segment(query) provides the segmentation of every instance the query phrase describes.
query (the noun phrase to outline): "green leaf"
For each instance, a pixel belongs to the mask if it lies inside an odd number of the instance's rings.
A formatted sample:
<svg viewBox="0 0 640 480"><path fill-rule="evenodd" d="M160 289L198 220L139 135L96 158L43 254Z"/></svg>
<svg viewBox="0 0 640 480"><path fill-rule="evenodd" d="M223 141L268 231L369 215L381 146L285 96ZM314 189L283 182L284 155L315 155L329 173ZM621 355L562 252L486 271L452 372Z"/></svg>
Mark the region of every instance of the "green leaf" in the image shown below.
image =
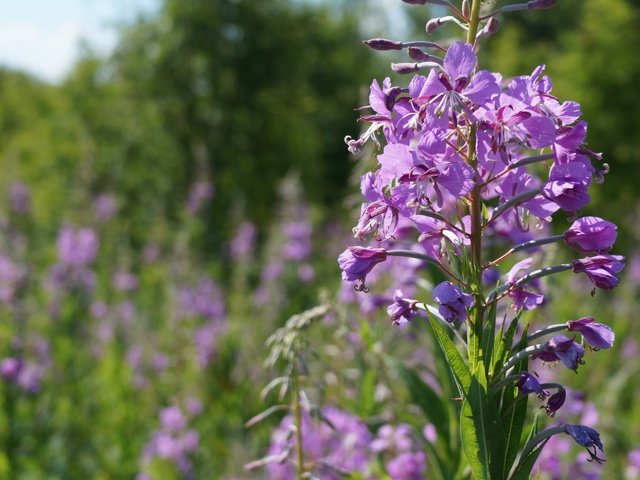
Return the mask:
<svg viewBox="0 0 640 480"><path fill-rule="evenodd" d="M464 450L471 467L475 479L493 478L504 478L504 440L503 429L498 411L493 399L487 393L487 387L484 364L480 361L474 374L467 398L461 414L461 434Z"/></svg>
<svg viewBox="0 0 640 480"><path fill-rule="evenodd" d="M537 446L527 457L527 458L520 461L516 470L509 480L529 480L532 471L535 463L539 456L549 439L546 439Z"/></svg>
<svg viewBox="0 0 640 480"><path fill-rule="evenodd" d="M457 348L451 339L449 334L439 322L429 314L429 323L433 331L437 341L442 351L445 356L450 367L456 378L461 394L466 397L468 394L472 378L468 367Z"/></svg>
<svg viewBox="0 0 640 480"><path fill-rule="evenodd" d="M501 418L504 418L505 452L505 464L504 471L509 471L515 460L520 447L520 442L526 419L527 413L528 396L519 397L516 388L507 386L503 389ZM524 359L514 366L513 373L515 374L527 370L528 360ZM525 327L520 341L518 344L518 349L522 349L526 347L526 342L528 327Z"/></svg>
<svg viewBox="0 0 640 480"><path fill-rule="evenodd" d="M486 447L486 443L481 439L483 435L482 431L478 432L474 413L468 400L464 400L462 408L460 423L461 431L461 436L464 452L469 462L474 480L490 480L490 475L488 467L489 463L489 456Z"/></svg>
<svg viewBox="0 0 640 480"><path fill-rule="evenodd" d="M495 350L492 359L492 367L489 372L489 377L492 378L495 373L500 371L510 356L512 345L522 312L521 309L512 321L504 334L503 333L503 327L501 326L496 335L496 342L498 346Z"/></svg>
<svg viewBox="0 0 640 480"><path fill-rule="evenodd" d="M485 365L490 366L492 365L491 361L495 344L495 334L497 302L494 302L488 310L484 323L484 328L482 345L483 359Z"/></svg>

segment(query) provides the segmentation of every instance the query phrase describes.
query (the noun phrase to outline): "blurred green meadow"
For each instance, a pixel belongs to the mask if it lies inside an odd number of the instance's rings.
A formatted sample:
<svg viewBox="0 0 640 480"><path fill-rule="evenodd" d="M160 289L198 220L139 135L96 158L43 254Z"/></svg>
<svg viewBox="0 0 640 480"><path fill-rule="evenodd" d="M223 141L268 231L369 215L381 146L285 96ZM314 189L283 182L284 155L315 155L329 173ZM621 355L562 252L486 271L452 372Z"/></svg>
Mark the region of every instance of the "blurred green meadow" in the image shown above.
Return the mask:
<svg viewBox="0 0 640 480"><path fill-rule="evenodd" d="M255 424L246 422L280 401L277 386L261 396L264 387L287 372L285 362L264 363L275 345L265 341L292 316L322 304L325 310L294 334L305 359L304 388L314 406L337 408L360 419L374 438L384 424L408 424L418 433L430 425L395 361L413 367L427 380L436 377L430 338L418 322L394 328L378 298L391 287L388 277L369 282L373 295L357 294L341 282L336 257L353 240L350 230L359 211L357 179L374 161L371 156L349 157L343 137L358 134L357 107L366 103L370 81L386 77L395 53L373 54L360 41L370 36L423 38L428 10L399 6L407 31L399 34L382 2L265 0L165 0L158 11L121 28L117 48L106 58L87 48L73 69L59 84L49 84L16 70L0 69L0 409L0 479L198 479L281 478L254 463L267 454L272 434L286 413L278 410ZM543 325L591 315L617 332L614 349L588 354L579 375L566 374L570 390L566 422L588 414L603 436L607 462L590 476L569 471L579 450L563 451L567 467L559 477L542 470L540 478L640 478L640 403L640 324L636 318L640 288L639 214L640 96L636 90L640 72L640 5L631 0L565 0L552 10L504 17L500 33L488 41L480 56L484 66L507 75L528 74L544 62L558 97L581 102L590 148L603 154L612 171L590 191L594 200L585 214L598 214L620 225L616 252L628 256L620 288L589 297L590 286L566 275L547 282L550 305L528 313L532 325ZM385 463L391 454L380 449L368 473L345 478L391 478ZM429 468L429 448L424 446L427 475Z"/></svg>

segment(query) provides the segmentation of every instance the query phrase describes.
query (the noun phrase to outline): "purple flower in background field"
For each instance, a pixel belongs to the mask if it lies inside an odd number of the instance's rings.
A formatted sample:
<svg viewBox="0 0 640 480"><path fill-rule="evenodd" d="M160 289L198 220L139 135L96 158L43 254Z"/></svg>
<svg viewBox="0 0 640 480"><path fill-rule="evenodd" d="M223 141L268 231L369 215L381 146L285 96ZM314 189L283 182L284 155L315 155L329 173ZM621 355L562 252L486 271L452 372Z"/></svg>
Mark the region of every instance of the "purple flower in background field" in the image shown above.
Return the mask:
<svg viewBox="0 0 640 480"><path fill-rule="evenodd" d="M28 214L31 210L31 195L29 189L22 182L14 182L10 185L9 194L10 208L15 213L23 215Z"/></svg>
<svg viewBox="0 0 640 480"><path fill-rule="evenodd" d="M212 320L219 320L225 317L225 307L223 295L218 286L209 278L202 278L195 287L185 287L181 288L179 294L182 310L187 315L197 315Z"/></svg>
<svg viewBox="0 0 640 480"><path fill-rule="evenodd" d="M591 317L584 317L580 319L567 322L567 330L571 332L578 332L582 334L585 339L593 348L600 349L604 349L611 348L615 339L615 335L612 329L606 325L597 322Z"/></svg>
<svg viewBox="0 0 640 480"><path fill-rule="evenodd" d="M572 268L575 273L585 273L595 286L604 289L611 289L616 287L620 281L618 275L624 268L624 257L620 255L596 255L598 256L588 257L581 259L577 259L572 262Z"/></svg>
<svg viewBox="0 0 640 480"><path fill-rule="evenodd" d="M625 479L630 480L640 478L640 446L628 453L627 460L627 466L625 472Z"/></svg>
<svg viewBox="0 0 640 480"><path fill-rule="evenodd" d="M356 282L354 286L356 290L365 292L368 290L365 283L367 274L373 269L376 264L383 262L387 259L386 249L382 248L372 248L356 246L352 246L347 248L338 258L338 262L342 272L342 276L343 280Z"/></svg>
<svg viewBox="0 0 640 480"><path fill-rule="evenodd" d="M606 253L612 248L617 236L617 225L597 217L590 216L577 219L564 234L564 240L568 246L580 253Z"/></svg>
<svg viewBox="0 0 640 480"><path fill-rule="evenodd" d="M238 227L230 244L230 253L233 259L240 261L243 260L252 253L255 247L257 228L252 222L242 222Z"/></svg>
<svg viewBox="0 0 640 480"><path fill-rule="evenodd" d="M87 227L81 228L77 228L70 226L65 226L59 231L57 243L59 260L63 265L71 267L82 267L86 266L94 261L97 255L99 244L99 240L95 231Z"/></svg>
<svg viewBox="0 0 640 480"><path fill-rule="evenodd" d="M3 359L0 363L0 374L5 380L12 381L16 380L21 369L22 369L23 363L20 359L12 357L8 357Z"/></svg>
<svg viewBox="0 0 640 480"><path fill-rule="evenodd" d="M11 303L14 299L18 290L21 288L27 275L27 269L4 253L0 253L0 302L5 303Z"/></svg>
<svg viewBox="0 0 640 480"><path fill-rule="evenodd" d="M118 209L117 201L112 195L106 194L101 194L95 198L94 203L94 209L97 221L100 223L105 223L109 221L116 213Z"/></svg>
<svg viewBox="0 0 640 480"><path fill-rule="evenodd" d="M444 281L433 289L433 298L439 305L439 311L446 321L451 322L459 322L466 320L466 309L470 307L475 303L472 295L462 292L462 290L448 281Z"/></svg>
<svg viewBox="0 0 640 480"><path fill-rule="evenodd" d="M181 475L191 475L193 468L193 463L190 457L199 447L199 434L193 430L187 430L188 419L183 414L182 410L177 406L172 406L164 409L160 413L161 428L153 433L151 440L144 448L141 461L144 470L156 457L171 461ZM138 478L145 478L142 473Z"/></svg>
<svg viewBox="0 0 640 480"><path fill-rule="evenodd" d="M568 369L576 371L579 365L583 363L584 347L574 341L574 339L566 337L562 335L556 335L546 342L543 350L534 354L531 358L538 358L546 362L554 362L561 361Z"/></svg>
<svg viewBox="0 0 640 480"><path fill-rule="evenodd" d="M115 289L119 291L126 292L132 291L137 289L139 284L137 276L129 272L119 271L112 274L112 284Z"/></svg>
<svg viewBox="0 0 640 480"><path fill-rule="evenodd" d="M306 220L301 221L293 221L285 222L282 226L282 231L284 235L284 243L282 247L282 254L284 259L299 262L307 259L311 253L311 243L312 225Z"/></svg>
<svg viewBox="0 0 640 480"><path fill-rule="evenodd" d="M317 477L326 480L339 480L345 477L343 473L355 472L362 473L366 471L367 466L373 457L369 449L372 437L366 425L357 418L347 413L332 407L325 407L322 412L325 418L332 424L334 429L321 420L313 419L305 410L302 415L303 447L306 462ZM295 479L295 469L291 462L287 462L287 452L293 462L294 457L295 435L291 435L293 424L293 416L287 415L272 434L268 457L277 458L284 456L282 463L274 461L267 464L268 479L291 480Z"/></svg>
<svg viewBox="0 0 640 480"><path fill-rule="evenodd" d="M224 330L224 326L218 322L214 321L208 321L207 323L197 328L193 335L194 342L196 349L197 361L200 368L203 368L210 364L215 357L220 337Z"/></svg>
<svg viewBox="0 0 640 480"><path fill-rule="evenodd" d="M192 184L188 195L186 208L189 214L194 215L198 212L205 203L212 198L214 191L213 185L209 182L205 181L199 181Z"/></svg>

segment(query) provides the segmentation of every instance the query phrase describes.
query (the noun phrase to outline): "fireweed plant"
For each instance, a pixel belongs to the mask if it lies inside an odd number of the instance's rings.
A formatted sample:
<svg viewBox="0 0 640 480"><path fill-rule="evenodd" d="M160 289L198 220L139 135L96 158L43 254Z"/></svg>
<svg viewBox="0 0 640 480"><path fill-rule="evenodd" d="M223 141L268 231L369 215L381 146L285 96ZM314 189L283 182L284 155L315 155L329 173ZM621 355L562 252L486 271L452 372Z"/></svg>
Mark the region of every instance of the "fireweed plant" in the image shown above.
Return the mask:
<svg viewBox="0 0 640 480"><path fill-rule="evenodd" d="M356 240L375 239L377 246L349 246L338 258L343 280L355 282L355 290L368 293L367 274L391 256L419 259L444 280L433 287L430 299L405 298L399 289L388 311L394 324L405 323L418 316L424 316L453 377L457 398L443 400L431 392L433 400L447 403L433 406L432 416L455 410L459 434L448 432L449 424L438 418L429 419L442 428L437 432L444 445L431 451L441 478L527 479L542 448L553 435L566 434L587 450L590 461L603 462L603 446L598 432L586 425L561 424L538 430L538 415L529 426L526 422L528 396L535 395L544 412L551 417L562 407L567 393L561 384L542 381L529 367L529 360L538 359L577 371L587 350L611 348L615 336L610 328L590 317L569 319L530 334L525 313L545 302L540 278L570 271L587 276L595 290L616 288L625 258L609 253L616 239L616 225L597 217L579 215L590 200L588 191L592 183L601 183L608 169L600 154L589 149L585 142L587 128L577 102L560 100L552 95L552 83L540 65L531 74L510 79L480 68L476 53L481 39L497 32L496 14L553 7L554 1L537 0L486 10L479 0L463 1L460 8L446 0L403 0L411 4L435 4L449 8L450 15L427 21L427 34L447 22L458 26L467 34L464 41L447 42L448 46L430 41L395 41L378 38L363 42L377 51L405 50L412 62L392 63L392 71L413 76L406 86L393 86L389 78L371 83L368 112L359 119L370 124L359 138L345 137L350 151L356 153L370 140L378 149L378 168L360 178L364 200L359 221L354 230ZM561 243L581 256L568 263L544 265L545 245ZM402 227L404 237L408 224L414 229L413 240L407 248L393 248ZM567 223L563 234L551 236L549 225L554 220ZM455 460L456 445L461 445L464 455Z"/></svg>

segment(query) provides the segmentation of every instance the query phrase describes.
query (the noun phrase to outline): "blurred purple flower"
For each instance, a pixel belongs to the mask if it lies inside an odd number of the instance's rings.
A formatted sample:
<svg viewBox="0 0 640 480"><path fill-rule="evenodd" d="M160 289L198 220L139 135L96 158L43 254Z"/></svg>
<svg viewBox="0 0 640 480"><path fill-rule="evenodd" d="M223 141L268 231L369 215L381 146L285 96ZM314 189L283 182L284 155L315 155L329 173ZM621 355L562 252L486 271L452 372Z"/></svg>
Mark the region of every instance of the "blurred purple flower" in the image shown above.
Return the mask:
<svg viewBox="0 0 640 480"><path fill-rule="evenodd" d="M332 407L325 407L322 412L335 429L320 420L314 420L305 410L302 417L303 445L305 459L316 476L325 480L338 480L343 479L344 475L337 472L364 472L368 464L373 458L369 448L372 438L367 426L354 416ZM292 415L285 416L279 426L272 434L270 447L267 455L276 458L293 451L295 443L295 437L290 434L293 424ZM267 468L268 478L283 480L295 480L295 470L291 463L284 461L268 463Z"/></svg>
<svg viewBox="0 0 640 480"><path fill-rule="evenodd" d="M27 276L27 269L23 266L13 260L8 256L3 253L0 253L0 302L9 303L14 299L17 291L19 290Z"/></svg>
<svg viewBox="0 0 640 480"><path fill-rule="evenodd" d="M59 231L57 243L59 260L63 265L71 267L82 267L86 266L94 261L97 255L99 244L99 240L95 231L87 227L83 228L77 228L69 226L65 226Z"/></svg>
<svg viewBox="0 0 640 480"><path fill-rule="evenodd" d="M222 293L217 285L209 278L202 278L195 288L183 287L179 293L180 301L183 311L188 315L197 315L212 320L222 320L225 315L225 306Z"/></svg>
<svg viewBox="0 0 640 480"><path fill-rule="evenodd" d="M304 283L308 283L314 280L315 276L315 269L310 264L306 263L298 266L298 279Z"/></svg>
<svg viewBox="0 0 640 480"><path fill-rule="evenodd" d="M212 198L214 191L213 186L210 182L204 181L199 181L192 184L189 192L187 202L187 210L189 214L194 215L200 210L204 203Z"/></svg>
<svg viewBox="0 0 640 480"><path fill-rule="evenodd" d="M138 277L132 273L119 271L112 275L112 284L115 289L119 291L126 292L132 291L138 289Z"/></svg>
<svg viewBox="0 0 640 480"><path fill-rule="evenodd" d="M10 207L13 212L23 215L29 213L31 209L31 197L29 189L22 182L13 182L10 186L9 193Z"/></svg>
<svg viewBox="0 0 640 480"><path fill-rule="evenodd" d="M181 410L178 406L170 406L161 410L160 415L161 427L165 430L172 432L177 432L184 429L187 424L187 420L184 416Z"/></svg>
<svg viewBox="0 0 640 480"><path fill-rule="evenodd" d="M422 480L425 478L426 462L426 457L424 452L401 452L385 464L386 469L391 478L395 480Z"/></svg>
<svg viewBox="0 0 640 480"><path fill-rule="evenodd" d="M0 374L5 380L12 381L16 381L17 377L23 366L23 361L17 358L9 357L3 359L0 363Z"/></svg>
<svg viewBox="0 0 640 480"><path fill-rule="evenodd" d="M285 259L298 262L306 260L311 255L311 240L312 228L308 221L304 220L302 221L293 221L285 222L282 226L282 230L285 238L282 248L282 254Z"/></svg>
<svg viewBox="0 0 640 480"><path fill-rule="evenodd" d="M257 230L256 226L250 222L242 222L238 227L230 245L230 252L232 257L236 260L242 260L251 254L255 247L255 245Z"/></svg>
<svg viewBox="0 0 640 480"><path fill-rule="evenodd" d="M101 194L95 198L94 203L94 209L97 221L100 223L106 223L116 214L118 207L116 200L112 195L106 194Z"/></svg>

